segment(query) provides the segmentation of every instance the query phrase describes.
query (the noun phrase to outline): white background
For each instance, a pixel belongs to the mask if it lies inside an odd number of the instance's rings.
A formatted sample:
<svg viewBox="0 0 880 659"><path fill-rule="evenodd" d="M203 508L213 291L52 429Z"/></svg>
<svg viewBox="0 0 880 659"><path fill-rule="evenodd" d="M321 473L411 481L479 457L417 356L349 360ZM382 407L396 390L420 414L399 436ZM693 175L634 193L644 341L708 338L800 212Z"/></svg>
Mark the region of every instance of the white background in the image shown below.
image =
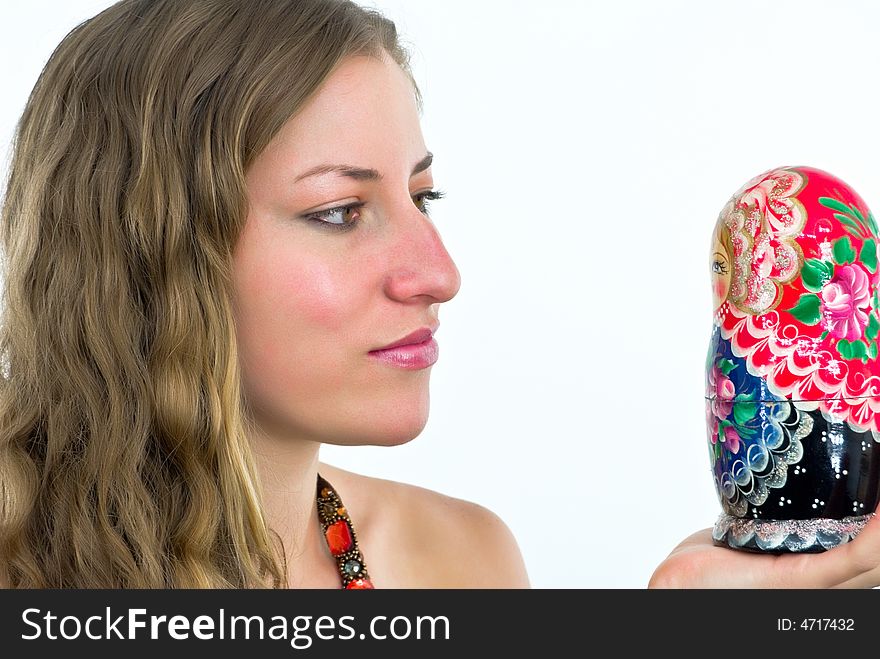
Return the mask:
<svg viewBox="0 0 880 659"><path fill-rule="evenodd" d="M324 447L321 459L361 473L409 482L480 503L498 513L516 534L535 587L644 587L657 565L685 535L712 524L720 509L712 486L704 435L703 364L711 327L708 245L718 211L743 182L772 167L797 164L823 168L851 183L877 214L880 210L880 135L880 58L876 44L880 20L878 4L867 2L656 2L465 0L374 0L396 24L413 53L415 75L425 97L423 132L435 156L434 181L449 197L433 205L433 217L462 273L461 293L441 310L441 359L433 370L431 420L421 437L396 449ZM5 2L0 10L1 62L0 140L7 146L24 102L49 54L70 28L111 4L102 0Z"/></svg>

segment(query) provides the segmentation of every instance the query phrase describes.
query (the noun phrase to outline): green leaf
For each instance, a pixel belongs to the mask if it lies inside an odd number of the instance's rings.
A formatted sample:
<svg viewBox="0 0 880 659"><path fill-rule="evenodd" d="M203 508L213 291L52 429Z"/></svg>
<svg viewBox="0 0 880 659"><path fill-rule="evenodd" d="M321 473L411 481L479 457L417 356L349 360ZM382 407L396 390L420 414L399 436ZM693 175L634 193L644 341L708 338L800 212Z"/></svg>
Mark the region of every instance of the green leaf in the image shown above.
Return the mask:
<svg viewBox="0 0 880 659"><path fill-rule="evenodd" d="M877 270L877 246L875 240L870 238L864 242L859 257L860 260L870 273L874 274Z"/></svg>
<svg viewBox="0 0 880 659"><path fill-rule="evenodd" d="M829 332L827 331L825 331L820 335L819 340L821 342L825 340L829 334Z"/></svg>
<svg viewBox="0 0 880 659"><path fill-rule="evenodd" d="M752 402L734 402L733 407L734 419L737 425L743 425L753 418L756 413L757 404Z"/></svg>
<svg viewBox="0 0 880 659"><path fill-rule="evenodd" d="M718 361L718 367L726 377L736 368L736 365L732 360L723 359Z"/></svg>
<svg viewBox="0 0 880 659"><path fill-rule="evenodd" d="M876 236L880 231L878 231L878 226L876 221L873 215L870 211L867 218L867 223L870 230L871 230L872 234Z"/></svg>
<svg viewBox="0 0 880 659"><path fill-rule="evenodd" d="M827 263L818 259L807 259L801 272L803 282L806 289L812 292L817 293L821 292L826 283L832 278L833 268L833 264Z"/></svg>
<svg viewBox="0 0 880 659"><path fill-rule="evenodd" d="M836 213L834 217L844 225L852 228L859 232L861 238L861 225L855 220L848 216Z"/></svg>
<svg viewBox="0 0 880 659"><path fill-rule="evenodd" d="M835 260L837 263L842 265L854 262L856 258L856 253L853 248L849 236L844 236L833 243L832 249Z"/></svg>
<svg viewBox="0 0 880 659"><path fill-rule="evenodd" d="M869 319L868 324L866 328L865 335L870 341L874 341L877 337L880 332L880 320L879 322L876 316L876 313L872 311L869 315Z"/></svg>
<svg viewBox="0 0 880 659"><path fill-rule="evenodd" d="M839 353L844 359L848 360L853 358L852 348L852 344L848 341L844 339L840 339L838 342L836 347Z"/></svg>
<svg viewBox="0 0 880 659"><path fill-rule="evenodd" d="M820 197L818 201L822 205L828 208L848 215L852 215L852 209L842 202L836 199L828 197Z"/></svg>
<svg viewBox="0 0 880 659"><path fill-rule="evenodd" d="M868 354L868 345L862 340L851 343L853 358L858 359L866 358Z"/></svg>
<svg viewBox="0 0 880 659"><path fill-rule="evenodd" d="M814 294L803 294L796 305L788 310L790 314L806 325L816 325L821 318L820 307L820 298Z"/></svg>
<svg viewBox="0 0 880 659"><path fill-rule="evenodd" d="M844 226L844 230L851 235L856 238L860 240L865 239L863 234L848 226Z"/></svg>
<svg viewBox="0 0 880 659"><path fill-rule="evenodd" d="M871 359L877 359L878 355L878 345L876 341L874 341L869 345L868 352Z"/></svg>
<svg viewBox="0 0 880 659"><path fill-rule="evenodd" d="M866 219L859 209L854 205L850 205L849 208L851 209L852 213L860 222L865 223Z"/></svg>

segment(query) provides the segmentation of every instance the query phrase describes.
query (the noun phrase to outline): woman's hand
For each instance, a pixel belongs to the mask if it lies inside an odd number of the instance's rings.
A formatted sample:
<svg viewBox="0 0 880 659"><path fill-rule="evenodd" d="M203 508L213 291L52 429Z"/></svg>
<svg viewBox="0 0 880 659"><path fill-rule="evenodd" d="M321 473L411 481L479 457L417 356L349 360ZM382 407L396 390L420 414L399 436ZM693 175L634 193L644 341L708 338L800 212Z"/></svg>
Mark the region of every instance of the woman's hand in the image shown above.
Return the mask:
<svg viewBox="0 0 880 659"><path fill-rule="evenodd" d="M675 548L667 559L657 567L647 588L872 588L880 585L880 514L875 514L853 540L825 552L810 554L764 554L735 550L714 545L710 529L705 529L690 536Z"/></svg>

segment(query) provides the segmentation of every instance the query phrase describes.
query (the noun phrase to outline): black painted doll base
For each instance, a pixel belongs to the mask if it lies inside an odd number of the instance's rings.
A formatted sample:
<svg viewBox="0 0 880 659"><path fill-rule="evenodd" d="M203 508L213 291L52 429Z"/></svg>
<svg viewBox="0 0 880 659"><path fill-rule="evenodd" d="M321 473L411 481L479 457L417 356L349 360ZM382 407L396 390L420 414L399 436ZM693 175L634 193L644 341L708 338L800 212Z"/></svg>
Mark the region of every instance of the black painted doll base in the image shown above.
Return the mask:
<svg viewBox="0 0 880 659"><path fill-rule="evenodd" d="M784 482L781 487L772 486L760 502L749 501L737 510L723 501L724 511L715 524L713 535L716 544L747 550L778 553L799 552L820 552L849 541L858 533L877 508L880 501L880 444L870 432L855 432L845 423L828 419L819 411L798 411L793 408L788 422L799 425L799 419L806 415L812 420L811 432L800 440L803 450L800 459L786 466Z"/></svg>

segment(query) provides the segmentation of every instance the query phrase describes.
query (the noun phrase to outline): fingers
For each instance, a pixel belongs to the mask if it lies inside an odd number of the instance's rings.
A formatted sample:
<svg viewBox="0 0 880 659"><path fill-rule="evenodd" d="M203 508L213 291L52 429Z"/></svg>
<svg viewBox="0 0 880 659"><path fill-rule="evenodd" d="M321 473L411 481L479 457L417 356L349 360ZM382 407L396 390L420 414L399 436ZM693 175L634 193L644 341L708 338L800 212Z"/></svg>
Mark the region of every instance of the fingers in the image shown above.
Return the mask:
<svg viewBox="0 0 880 659"><path fill-rule="evenodd" d="M874 516L854 540L822 553L763 554L736 550L715 545L709 528L693 534L680 543L655 577L654 583L661 586L692 588L790 588L822 589L831 588L869 588L880 585L880 516Z"/></svg>
<svg viewBox="0 0 880 659"><path fill-rule="evenodd" d="M772 555L740 551L715 545L711 529L704 529L690 536L680 543L665 561L656 570L649 584L649 588L703 589L744 588L766 587L767 576L775 574L772 565L775 559Z"/></svg>
<svg viewBox="0 0 880 659"><path fill-rule="evenodd" d="M865 573L838 585L831 587L834 589L868 589L873 588L880 584L880 579L874 574Z"/></svg>
<svg viewBox="0 0 880 659"><path fill-rule="evenodd" d="M853 540L840 547L841 553L845 554L845 559L855 572L851 577L841 582L835 587L846 588L872 588L880 586L880 515L875 513L862 530Z"/></svg>
<svg viewBox="0 0 880 659"><path fill-rule="evenodd" d="M709 551L693 546L683 550L676 558L679 562L678 569L682 571L686 568L690 576L691 587L713 588L764 589L821 589L830 588L854 578L859 574L837 549L821 553L798 553L776 554L744 551L723 547L714 547Z"/></svg>
<svg viewBox="0 0 880 659"><path fill-rule="evenodd" d="M875 515L865 526L855 539L819 554L811 554L784 556L780 557L780 564L784 569L780 571L781 582L778 587L813 588L870 588L878 585L878 574L880 574L880 516Z"/></svg>
<svg viewBox="0 0 880 659"><path fill-rule="evenodd" d="M714 544L711 528L694 534L683 542L679 554L682 561L687 561L692 574L698 574L699 587L755 589L798 588L827 588L839 582L839 561L825 561L824 554L790 553L778 554L767 552L741 550ZM853 574L847 573L844 578L850 578Z"/></svg>
<svg viewBox="0 0 880 659"><path fill-rule="evenodd" d="M654 574L648 587L697 588L871 588L880 585L880 515L875 514L852 541L821 553L761 554L736 550L715 545L712 536L712 529L704 529L693 534L680 543Z"/></svg>

